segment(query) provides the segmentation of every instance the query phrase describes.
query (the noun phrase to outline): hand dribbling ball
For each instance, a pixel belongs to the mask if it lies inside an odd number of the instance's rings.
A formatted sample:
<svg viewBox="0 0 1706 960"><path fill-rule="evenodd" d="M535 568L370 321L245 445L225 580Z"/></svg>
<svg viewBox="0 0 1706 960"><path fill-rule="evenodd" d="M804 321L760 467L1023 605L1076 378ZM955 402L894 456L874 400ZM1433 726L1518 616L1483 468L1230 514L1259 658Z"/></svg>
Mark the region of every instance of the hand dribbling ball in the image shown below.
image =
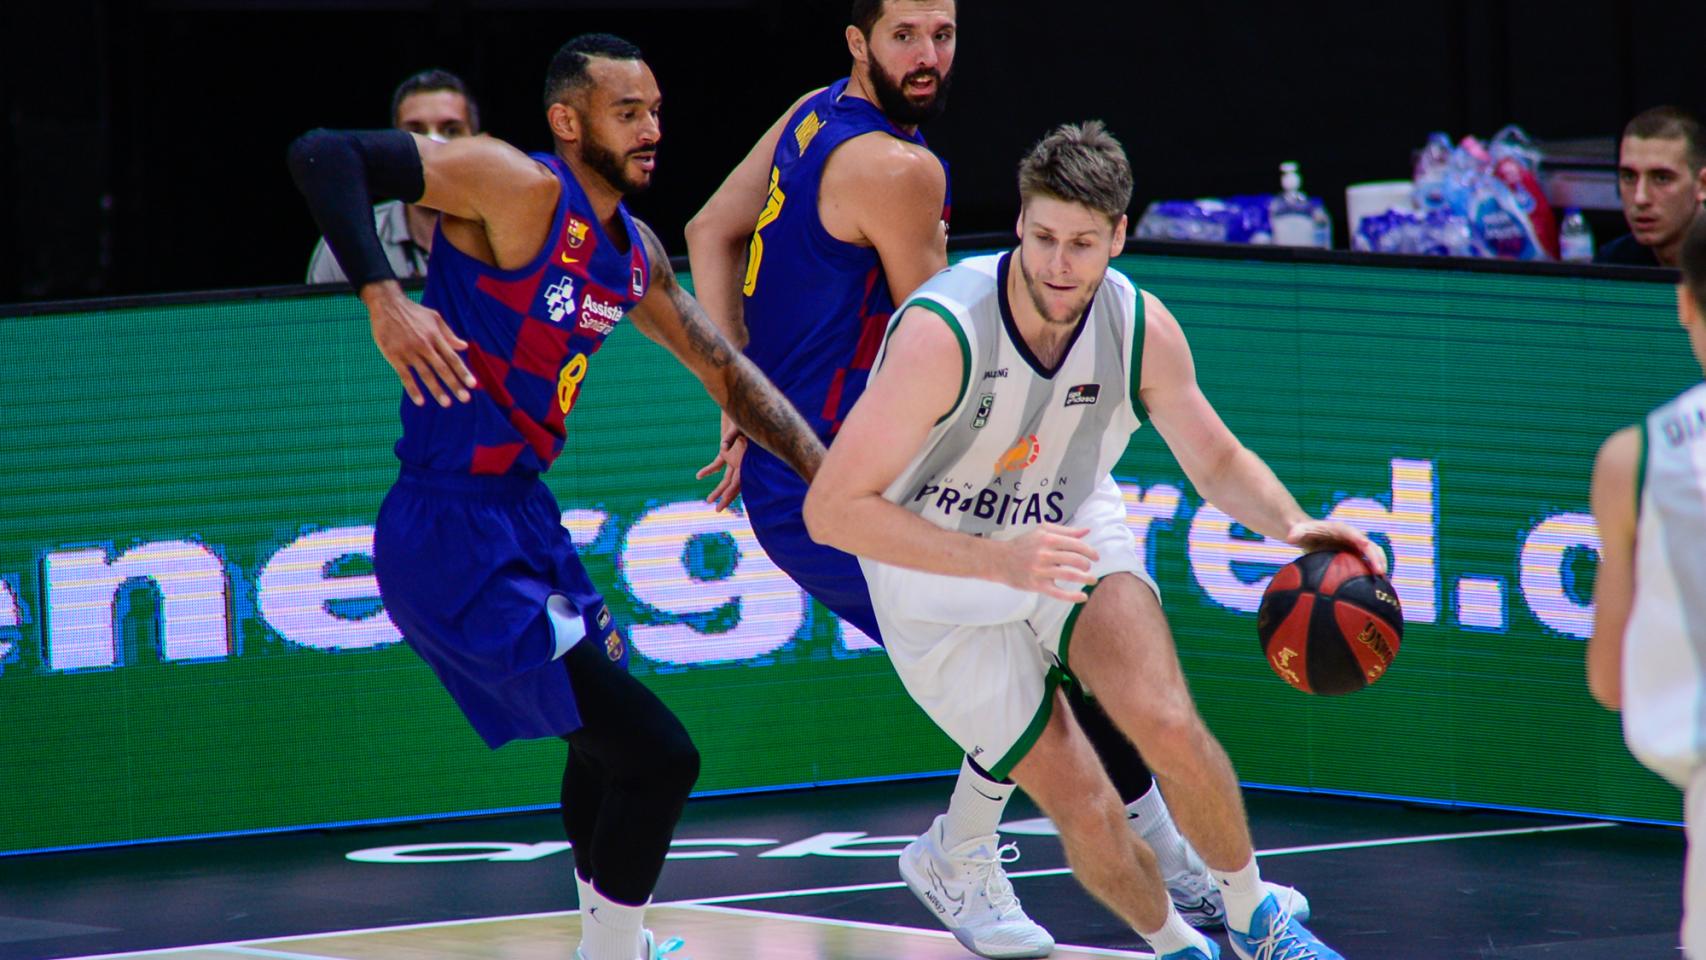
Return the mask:
<svg viewBox="0 0 1706 960"><path fill-rule="evenodd" d="M1376 681L1387 671L1398 651L1402 637L1403 619L1399 599L1390 582L1372 569L1362 557L1352 552L1328 549L1305 554L1280 569L1266 588L1259 608L1257 626L1263 652L1271 668L1290 685L1307 693L1335 696L1354 692Z"/></svg>

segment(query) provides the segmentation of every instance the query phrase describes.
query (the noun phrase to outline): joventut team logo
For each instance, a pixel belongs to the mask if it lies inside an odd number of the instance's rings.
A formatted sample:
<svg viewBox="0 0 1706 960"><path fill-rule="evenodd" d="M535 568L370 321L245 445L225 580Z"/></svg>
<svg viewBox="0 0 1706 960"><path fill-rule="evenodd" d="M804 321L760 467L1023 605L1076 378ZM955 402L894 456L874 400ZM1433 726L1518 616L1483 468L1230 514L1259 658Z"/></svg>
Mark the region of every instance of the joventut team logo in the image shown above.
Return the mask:
<svg viewBox="0 0 1706 960"><path fill-rule="evenodd" d="M1034 434L1022 438L1004 453L995 463L995 471L998 475L1021 470L1035 463L1040 453L1040 443Z"/></svg>

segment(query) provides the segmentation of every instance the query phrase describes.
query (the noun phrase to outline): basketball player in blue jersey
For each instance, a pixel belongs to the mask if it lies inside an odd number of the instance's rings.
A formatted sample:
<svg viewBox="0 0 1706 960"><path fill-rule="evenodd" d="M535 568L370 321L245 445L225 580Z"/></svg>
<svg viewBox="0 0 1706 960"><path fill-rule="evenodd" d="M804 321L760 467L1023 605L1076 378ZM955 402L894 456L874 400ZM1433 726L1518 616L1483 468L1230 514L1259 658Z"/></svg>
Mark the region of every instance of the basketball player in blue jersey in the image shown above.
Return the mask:
<svg viewBox="0 0 1706 960"><path fill-rule="evenodd" d="M800 98L779 118L688 226L687 239L697 294L723 330L792 400L827 443L863 390L875 351L894 305L946 265L947 175L916 128L944 110L957 39L954 0L855 0L846 37L854 65L848 78ZM902 855L900 873L920 900L968 949L990 958L1041 957L1052 951L1053 938L1025 914L1004 873L998 826L1013 789L966 756L946 812ZM763 450L750 450L724 419L724 449L705 473L725 469L711 498L725 508L739 491L756 536L774 562L834 613L881 643L866 583L855 557L811 541L800 515L807 483ZM1075 688L1068 699L1127 805L1130 825L1156 851L1171 896L1186 921L1204 927L1224 922L1224 901L1201 860L1181 836L1149 771L1136 751L1096 705ZM1295 890L1274 886L1297 914L1308 917L1308 903Z"/></svg>
<svg viewBox="0 0 1706 960"><path fill-rule="evenodd" d="M570 748L562 785L562 817L572 846L584 925L576 960L655 960L660 950L641 922L685 800L698 774L699 757L684 727L663 703L627 673L628 645L575 554L551 491L538 479L562 451L566 416L585 387L601 344L624 315L693 371L742 432L809 477L823 453L818 437L762 373L728 344L676 279L659 240L620 201L651 182L660 134L658 85L636 47L610 35L585 35L566 43L550 62L543 99L555 153L529 156L498 140L477 136L442 144L404 132L313 131L292 145L290 167L335 255L368 308L374 340L403 383L401 473L377 514L374 562L385 610L491 748L519 738L562 737ZM394 279L374 230L370 206L375 199L398 199L442 212L422 304L411 302Z"/></svg>

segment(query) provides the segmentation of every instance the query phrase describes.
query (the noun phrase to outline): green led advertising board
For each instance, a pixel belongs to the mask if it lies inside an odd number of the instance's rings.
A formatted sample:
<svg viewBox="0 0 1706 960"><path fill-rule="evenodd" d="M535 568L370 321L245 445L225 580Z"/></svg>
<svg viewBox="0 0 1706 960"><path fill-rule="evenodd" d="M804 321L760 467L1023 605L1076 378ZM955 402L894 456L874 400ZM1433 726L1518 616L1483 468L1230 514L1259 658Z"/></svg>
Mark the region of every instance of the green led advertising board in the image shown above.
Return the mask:
<svg viewBox="0 0 1706 960"><path fill-rule="evenodd" d="M370 573L371 522L391 478L399 388L369 339L359 303L344 293L15 315L0 325L0 789L0 852L554 804L563 747L540 741L487 752L385 617ZM1271 674L1254 639L1254 609L1267 575L1293 551L1259 539L1201 501L1152 431L1140 432L1119 470L1133 528L1159 582L1200 707L1248 782L1661 820L1680 819L1678 795L1627 757L1615 717L1590 702L1581 676L1596 546L1585 490L1594 452L1603 436L1696 381L1667 284L1337 263L1264 262L1141 255L1117 265L1169 304L1192 340L1203 388L1233 429L1272 465L1307 509L1361 522L1389 546L1407 620L1404 644L1390 675L1351 698L1312 698ZM717 412L690 375L634 330L619 327L593 365L550 482L589 570L631 631L636 672L682 715L706 758L699 790L731 790L951 769L958 754L904 695L877 646L812 603L763 556L741 516L711 512L692 473L713 454Z"/></svg>

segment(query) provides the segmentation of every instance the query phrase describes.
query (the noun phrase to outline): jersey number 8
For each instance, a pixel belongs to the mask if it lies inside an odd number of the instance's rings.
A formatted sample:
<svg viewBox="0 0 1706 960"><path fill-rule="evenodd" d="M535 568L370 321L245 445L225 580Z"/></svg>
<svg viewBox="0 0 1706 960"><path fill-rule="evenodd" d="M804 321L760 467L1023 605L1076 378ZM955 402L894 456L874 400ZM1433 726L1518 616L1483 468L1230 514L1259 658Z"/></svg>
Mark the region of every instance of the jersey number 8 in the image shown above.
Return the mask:
<svg viewBox="0 0 1706 960"><path fill-rule="evenodd" d="M756 288L757 278L763 255L763 245L762 230L778 218L785 200L785 195L779 187L779 169L773 166L770 177L770 184L765 206L760 215L750 244L748 262L742 289L745 296L752 296Z"/></svg>
<svg viewBox="0 0 1706 960"><path fill-rule="evenodd" d="M587 371L588 363L586 355L577 353L564 367L561 371L557 388L558 402L561 411L566 417L573 405L581 382Z"/></svg>

